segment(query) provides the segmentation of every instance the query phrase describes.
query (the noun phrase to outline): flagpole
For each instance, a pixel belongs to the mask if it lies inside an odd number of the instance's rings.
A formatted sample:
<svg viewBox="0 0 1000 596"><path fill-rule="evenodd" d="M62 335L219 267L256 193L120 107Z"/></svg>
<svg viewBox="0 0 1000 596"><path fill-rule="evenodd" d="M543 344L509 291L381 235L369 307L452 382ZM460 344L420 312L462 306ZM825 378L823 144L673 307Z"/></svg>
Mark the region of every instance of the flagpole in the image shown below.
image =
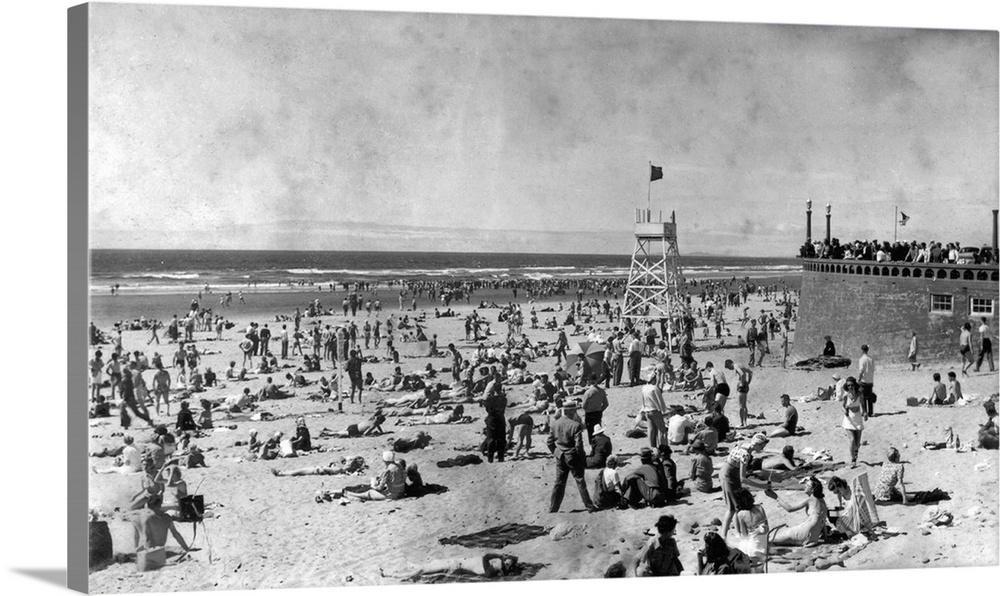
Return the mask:
<svg viewBox="0 0 1000 596"><path fill-rule="evenodd" d="M649 169L650 175L646 177L648 178L647 193L647 214L649 213L650 205L651 184L652 178L652 166L651 161L648 162L650 167Z"/></svg>
<svg viewBox="0 0 1000 596"><path fill-rule="evenodd" d="M897 240L898 217L898 206L895 207L894 228L894 244Z"/></svg>

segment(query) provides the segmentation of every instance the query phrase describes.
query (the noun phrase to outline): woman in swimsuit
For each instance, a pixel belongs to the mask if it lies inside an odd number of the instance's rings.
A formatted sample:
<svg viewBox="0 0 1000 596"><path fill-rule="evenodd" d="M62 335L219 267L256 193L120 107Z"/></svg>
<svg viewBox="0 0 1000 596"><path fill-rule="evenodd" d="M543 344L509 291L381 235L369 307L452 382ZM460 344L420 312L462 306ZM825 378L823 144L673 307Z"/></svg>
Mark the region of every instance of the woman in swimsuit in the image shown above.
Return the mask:
<svg viewBox="0 0 1000 596"><path fill-rule="evenodd" d="M771 489L765 490L765 495L775 500L779 506L789 512L793 512L805 509L808 516L806 520L797 525L789 527L783 527L777 530L771 542L776 545L803 546L818 542L823 534L828 514L828 509L823 497L823 489L821 483L814 476L810 476L807 480L805 491L806 497L794 503L786 503Z"/></svg>

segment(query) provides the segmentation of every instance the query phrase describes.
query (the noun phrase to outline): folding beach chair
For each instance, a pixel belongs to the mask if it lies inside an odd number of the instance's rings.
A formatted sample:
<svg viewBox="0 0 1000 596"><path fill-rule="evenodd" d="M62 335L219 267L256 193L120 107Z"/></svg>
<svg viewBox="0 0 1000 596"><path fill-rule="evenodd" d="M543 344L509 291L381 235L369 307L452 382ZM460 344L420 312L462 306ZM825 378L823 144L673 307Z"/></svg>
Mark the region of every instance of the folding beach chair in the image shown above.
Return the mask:
<svg viewBox="0 0 1000 596"><path fill-rule="evenodd" d="M767 539L765 545L764 553L760 556L753 558L751 565L751 573L768 573L768 563L770 556L771 545L774 537L778 529L784 526L786 524L781 524L773 528L770 528L767 534Z"/></svg>

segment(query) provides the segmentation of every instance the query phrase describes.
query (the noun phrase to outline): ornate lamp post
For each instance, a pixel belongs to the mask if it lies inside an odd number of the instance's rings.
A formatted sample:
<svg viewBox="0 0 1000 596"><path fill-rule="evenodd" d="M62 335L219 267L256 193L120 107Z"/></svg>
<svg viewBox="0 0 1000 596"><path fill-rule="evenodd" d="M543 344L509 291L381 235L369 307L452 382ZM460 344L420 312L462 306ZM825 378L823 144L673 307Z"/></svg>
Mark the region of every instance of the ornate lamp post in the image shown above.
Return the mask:
<svg viewBox="0 0 1000 596"><path fill-rule="evenodd" d="M829 245L831 241L831 205L828 203L826 206L826 241Z"/></svg>
<svg viewBox="0 0 1000 596"><path fill-rule="evenodd" d="M807 209L807 227L806 231L807 235L807 242L810 243L812 242L811 229L812 203L811 199L806 201Z"/></svg>

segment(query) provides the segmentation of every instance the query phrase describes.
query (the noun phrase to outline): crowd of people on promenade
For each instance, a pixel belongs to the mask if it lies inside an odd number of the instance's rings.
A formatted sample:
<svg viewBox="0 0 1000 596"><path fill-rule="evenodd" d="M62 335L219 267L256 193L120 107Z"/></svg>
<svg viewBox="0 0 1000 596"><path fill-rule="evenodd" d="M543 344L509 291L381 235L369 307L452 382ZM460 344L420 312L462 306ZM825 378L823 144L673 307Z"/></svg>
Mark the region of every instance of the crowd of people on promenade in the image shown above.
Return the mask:
<svg viewBox="0 0 1000 596"><path fill-rule="evenodd" d="M622 509L668 508L681 501L721 493L720 524L705 536L696 574L745 573L760 569L768 543L810 548L835 535L844 538L877 531L880 522L875 504L910 500L898 451L889 449L873 492L854 472L876 409L876 366L867 344L859 347L856 373L838 376L830 396L842 410L846 466L831 463L832 457L804 460L784 439L800 435L812 420L802 418L786 393L767 400L782 412L768 433L751 422L749 403L754 379L777 337L787 349L787 333L795 318L796 293L781 285L761 286L737 280L694 283L697 307L685 317L645 323L618 316L601 292L614 292L616 286L580 284L569 303L555 342L528 341L537 314L533 304L526 316L518 302L465 310L446 348L424 333L426 367L404 372L397 348L404 332L416 334L429 314L416 312L416 301L471 294L482 285L412 282L383 323L378 310L353 287L344 301L344 321L323 323L330 312L316 302L262 324L252 323L234 336L229 370L218 378L200 362L206 352L194 346L194 335L166 334L179 347L171 360L124 348L120 329L108 349L110 361L99 348L90 360L91 400L103 416L111 415L108 399L117 401L124 430L135 416L154 429L146 442L125 435L121 448L91 455L118 457L121 465L109 470L141 476L131 508L142 512L136 519L138 551L161 549L170 533L186 551L189 547L170 522L188 495L180 461L207 465L197 439L219 424L219 415L257 409L270 400L306 399L373 406L362 422L312 434L301 416L287 438L282 430L263 438L251 429L243 456L250 460L279 460L323 450L322 440L379 436L387 426L465 425L487 463L547 455L533 451L532 435L543 435L555 481L547 500L550 513L562 512L568 479L572 475L582 508L593 513ZM399 438L382 455L383 470L365 488L325 492L316 499L355 502L394 500L427 493L420 471L400 457L407 450L427 447L432 437L423 431L413 439ZM632 569L608 571L647 577L682 573L673 516L661 515ZM719 329L738 322L750 352L747 365L729 358L698 363L693 346L697 329L712 322ZM640 412L622 436L611 436L605 417L611 387L627 387ZM515 571L518 562L500 555L477 563L442 561L407 573L466 567L489 577ZM339 460L329 465L270 471L276 476L347 475L365 470L364 460ZM192 408L192 395L220 382L257 384L222 400L201 400ZM804 516L798 523L772 529L766 512L774 507ZM635 464L614 449L632 439L646 439ZM806 490L798 497L779 496L770 485L801 480ZM936 405L962 392L953 372L948 387L931 392ZM512 286L525 298L568 285L540 283L536 286ZM699 399L683 405L668 405L665 393L695 391ZM771 309L752 316L745 305L750 295L766 297ZM391 362L394 372L381 380L372 376L369 364ZM599 355L571 349L569 337L599 345ZM516 385L528 385L526 401L512 404L509 392ZM174 425L164 423L161 402L170 418L170 401L179 402ZM508 324L504 340L487 331L491 322ZM838 507L828 507L824 491L837 499ZM459 456L447 465L465 465L467 456ZM752 490L761 490L768 501L758 502ZM352 320L357 313L367 315L362 326ZM287 368L284 385L273 382ZM434 358L443 358L447 364L436 369ZM609 327L594 329L601 316ZM325 373L318 381L306 374ZM150 389L145 371L153 372Z"/></svg>
<svg viewBox="0 0 1000 596"><path fill-rule="evenodd" d="M810 258L883 262L938 263L961 264L992 264L997 262L997 256L991 247L985 244L980 248L963 246L960 242L918 241L914 240L902 241L856 240L852 242L841 243L837 237L827 241L826 239L804 243L799 252L800 258Z"/></svg>

